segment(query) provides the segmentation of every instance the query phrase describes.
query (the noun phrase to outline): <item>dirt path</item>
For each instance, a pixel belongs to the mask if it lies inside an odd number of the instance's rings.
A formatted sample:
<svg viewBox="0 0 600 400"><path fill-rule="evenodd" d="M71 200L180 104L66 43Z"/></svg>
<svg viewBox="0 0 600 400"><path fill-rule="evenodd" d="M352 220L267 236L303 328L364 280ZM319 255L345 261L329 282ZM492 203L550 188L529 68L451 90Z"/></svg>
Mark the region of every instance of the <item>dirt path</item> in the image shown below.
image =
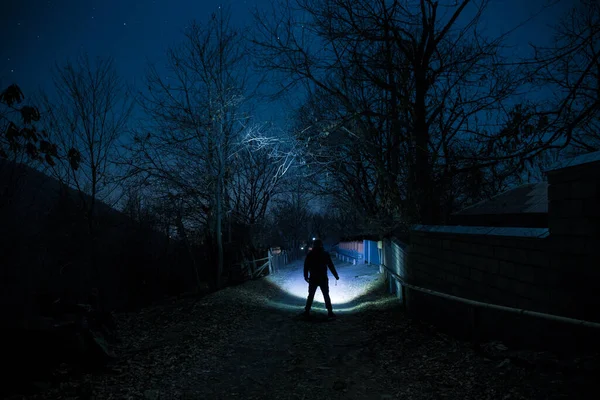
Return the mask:
<svg viewBox="0 0 600 400"><path fill-rule="evenodd" d="M122 356L108 371L64 379L34 398L161 399L434 399L583 399L592 388L590 377L582 373L570 374L557 364L544 370L530 365L518 366L502 355L506 350L499 349L500 358L483 355L472 350L469 344L459 342L437 332L433 328L406 318L393 297L383 295L383 284L376 275L360 275L355 267L343 266L339 269L341 280L338 289L353 290L359 297L337 305L339 318L328 322L300 320L296 317L305 300L293 294L299 271L297 266L273 278L254 281L216 293L199 301L181 300L135 314L120 316L120 327L126 339L117 351ZM370 281L371 293L357 293L366 284L360 279Z"/></svg>

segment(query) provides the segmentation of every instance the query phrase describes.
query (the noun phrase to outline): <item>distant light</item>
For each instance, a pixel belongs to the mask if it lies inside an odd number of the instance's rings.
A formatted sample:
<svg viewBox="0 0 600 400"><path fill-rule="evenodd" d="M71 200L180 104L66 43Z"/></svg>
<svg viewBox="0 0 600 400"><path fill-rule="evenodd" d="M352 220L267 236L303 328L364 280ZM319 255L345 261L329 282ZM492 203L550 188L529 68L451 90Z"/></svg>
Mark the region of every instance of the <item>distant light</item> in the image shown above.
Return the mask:
<svg viewBox="0 0 600 400"><path fill-rule="evenodd" d="M314 236L312 239L313 241L317 239L315 238Z"/></svg>
<svg viewBox="0 0 600 400"><path fill-rule="evenodd" d="M304 247L300 247L301 250L304 250Z"/></svg>

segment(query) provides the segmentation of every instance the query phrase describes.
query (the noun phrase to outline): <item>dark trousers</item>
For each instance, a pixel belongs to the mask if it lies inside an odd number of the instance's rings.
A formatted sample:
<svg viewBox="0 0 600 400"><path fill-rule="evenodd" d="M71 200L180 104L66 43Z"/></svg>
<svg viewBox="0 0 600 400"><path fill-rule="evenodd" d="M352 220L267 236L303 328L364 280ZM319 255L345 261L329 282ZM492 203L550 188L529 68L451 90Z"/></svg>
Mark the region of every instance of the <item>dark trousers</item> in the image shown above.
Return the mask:
<svg viewBox="0 0 600 400"><path fill-rule="evenodd" d="M306 304L305 311L308 312L310 311L314 298L315 292L319 286L321 290L325 301L326 308L330 313L332 311L332 307L331 300L329 295L328 278L320 279L315 279L311 278L309 281L309 292Z"/></svg>

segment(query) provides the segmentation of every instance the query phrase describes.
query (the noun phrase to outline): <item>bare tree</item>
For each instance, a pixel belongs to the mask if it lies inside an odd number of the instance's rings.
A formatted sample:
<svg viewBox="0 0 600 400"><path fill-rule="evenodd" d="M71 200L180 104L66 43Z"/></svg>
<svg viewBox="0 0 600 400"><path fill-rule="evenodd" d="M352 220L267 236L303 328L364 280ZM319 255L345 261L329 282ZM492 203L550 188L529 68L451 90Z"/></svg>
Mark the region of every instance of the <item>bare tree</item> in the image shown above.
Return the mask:
<svg viewBox="0 0 600 400"><path fill-rule="evenodd" d="M332 219L328 217L327 213L319 212L312 212L310 217L310 221L309 225L310 227L310 231L317 237L323 240L327 239L331 235Z"/></svg>
<svg viewBox="0 0 600 400"><path fill-rule="evenodd" d="M86 55L81 55L74 61L69 61L55 70L54 81L55 94L51 95L43 94L46 127L55 139L60 153L67 154L57 162L50 171L57 178L65 184L74 187L79 195L79 203L87 223L89 251L91 267L91 281L97 280L99 273L97 258L96 237L98 232L97 221L97 204L99 200L108 200L116 185L111 184L111 168L117 145L118 138L125 132L132 104L126 97L125 89L118 76L111 59L98 59L93 64Z"/></svg>
<svg viewBox="0 0 600 400"><path fill-rule="evenodd" d="M247 239L254 246L254 227L264 221L266 212L273 198L281 191L284 175L279 158L272 154L272 150L255 141L248 140L249 137L257 137L258 135L247 130L243 144L239 150L232 156L232 178L227 200L230 225L232 219L247 229ZM231 237L231 224L228 230ZM251 129L259 129L259 127L252 127Z"/></svg>
<svg viewBox="0 0 600 400"><path fill-rule="evenodd" d="M577 0L569 11L554 27L554 40L552 45L547 47L534 46L535 58L530 64L532 68L532 78L536 84L543 87L554 95L538 107L538 113L546 118L551 135L548 141L555 149L569 147L576 152L600 151L600 3L593 0Z"/></svg>
<svg viewBox="0 0 600 400"><path fill-rule="evenodd" d="M308 95L297 130L306 142L311 142L311 163L324 165L344 183L340 187L358 194L356 206L380 220L402 218L408 222L437 223L443 221L460 193L452 193L454 180L474 170L497 169L483 174L502 177L524 167L521 162L495 167L506 160L519 159L536 148L541 129L534 135L513 138L523 130L504 130L511 117L509 103L526 81L527 75L520 67L507 62L501 51L504 35L489 40L476 29L489 1L404 1L296 0L289 6L282 5L274 16L257 15L259 31L254 42L260 50L261 66L279 74L283 81L282 90L303 85ZM516 145L508 155L505 150ZM472 17L465 18L468 10Z"/></svg>
<svg viewBox="0 0 600 400"><path fill-rule="evenodd" d="M126 131L132 108L132 101L127 98L126 89L116 71L112 59L99 59L92 63L87 55L81 55L74 61L69 61L56 69L54 79L55 91L52 95L44 94L46 126L55 138L60 151L71 156L62 160L51 170L55 177L78 190L91 233L93 227L97 200L109 201L117 185L111 179L114 173L113 166L119 139Z"/></svg>
<svg viewBox="0 0 600 400"><path fill-rule="evenodd" d="M310 203L314 197L308 192L306 182L301 179L297 179L289 183L289 190L276 199L272 212L274 225L273 228L277 233L280 241L284 243L287 248L296 252L304 241L309 239L310 217L311 216Z"/></svg>
<svg viewBox="0 0 600 400"><path fill-rule="evenodd" d="M140 103L152 122L136 133L131 151L133 158L128 162L132 173L143 175L147 183L169 194L178 204L193 212L186 219L181 213L179 227L182 234L190 223L196 222L213 233L216 239L218 256L217 275L217 287L222 287L223 252L222 223L225 209L224 199L233 178L231 157L238 151L239 140L247 115L242 111L250 106L246 102L248 95L246 54L240 32L231 28L229 11L221 9L204 25L193 22L185 33L185 41L181 46L168 50L167 74L151 66L147 79L147 92L140 94Z"/></svg>

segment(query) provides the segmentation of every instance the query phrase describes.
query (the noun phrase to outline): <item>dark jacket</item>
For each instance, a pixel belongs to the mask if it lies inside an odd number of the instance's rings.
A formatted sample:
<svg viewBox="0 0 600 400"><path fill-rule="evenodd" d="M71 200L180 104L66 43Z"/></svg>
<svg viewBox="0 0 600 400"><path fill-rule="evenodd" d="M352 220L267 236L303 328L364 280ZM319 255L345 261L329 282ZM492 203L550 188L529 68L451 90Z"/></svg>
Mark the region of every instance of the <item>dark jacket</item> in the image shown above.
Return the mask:
<svg viewBox="0 0 600 400"><path fill-rule="evenodd" d="M340 279L332 261L331 257L328 252L321 248L315 248L307 254L304 264L304 278L309 280L309 272L311 279L322 280L327 279L327 268L329 268L336 279Z"/></svg>

